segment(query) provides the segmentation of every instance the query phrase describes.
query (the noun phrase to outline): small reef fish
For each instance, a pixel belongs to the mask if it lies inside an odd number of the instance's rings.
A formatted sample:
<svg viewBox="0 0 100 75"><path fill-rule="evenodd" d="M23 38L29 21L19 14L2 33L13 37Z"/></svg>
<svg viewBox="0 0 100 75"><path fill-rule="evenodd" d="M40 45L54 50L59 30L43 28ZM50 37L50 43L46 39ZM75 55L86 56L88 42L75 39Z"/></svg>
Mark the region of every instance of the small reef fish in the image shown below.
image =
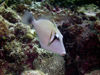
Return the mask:
<svg viewBox="0 0 100 75"><path fill-rule="evenodd" d="M66 53L66 52L63 42L63 37L61 33L58 29L57 26L50 21L46 19L42 19L36 20L35 19L32 14L32 12L26 11L22 19L22 22L26 24L32 24L34 27L38 36L41 47L45 49L53 52L60 55L64 56Z"/></svg>

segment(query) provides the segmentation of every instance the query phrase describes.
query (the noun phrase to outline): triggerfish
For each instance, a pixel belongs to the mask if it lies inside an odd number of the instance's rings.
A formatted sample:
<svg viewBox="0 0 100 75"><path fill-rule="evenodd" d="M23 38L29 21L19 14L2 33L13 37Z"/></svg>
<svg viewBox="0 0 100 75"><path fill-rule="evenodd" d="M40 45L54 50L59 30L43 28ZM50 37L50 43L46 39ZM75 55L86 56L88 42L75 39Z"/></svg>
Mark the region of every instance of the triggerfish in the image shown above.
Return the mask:
<svg viewBox="0 0 100 75"><path fill-rule="evenodd" d="M27 24L31 24L35 27L33 28L35 29L38 36L41 47L45 49L53 52L63 56L66 54L65 48L63 42L63 37L61 33L58 29L56 25L57 24L52 23L50 20L46 19L40 19L36 20L33 16L32 12L30 12L26 11L22 19L23 23Z"/></svg>

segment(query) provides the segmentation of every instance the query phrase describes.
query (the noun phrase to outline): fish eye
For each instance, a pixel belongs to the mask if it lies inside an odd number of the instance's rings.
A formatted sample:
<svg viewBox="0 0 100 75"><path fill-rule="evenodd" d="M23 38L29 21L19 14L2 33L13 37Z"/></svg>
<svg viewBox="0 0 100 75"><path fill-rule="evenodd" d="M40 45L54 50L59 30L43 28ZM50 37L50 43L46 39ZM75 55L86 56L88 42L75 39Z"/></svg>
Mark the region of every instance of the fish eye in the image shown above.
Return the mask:
<svg viewBox="0 0 100 75"><path fill-rule="evenodd" d="M59 35L57 33L54 38L54 40L60 40L59 37Z"/></svg>

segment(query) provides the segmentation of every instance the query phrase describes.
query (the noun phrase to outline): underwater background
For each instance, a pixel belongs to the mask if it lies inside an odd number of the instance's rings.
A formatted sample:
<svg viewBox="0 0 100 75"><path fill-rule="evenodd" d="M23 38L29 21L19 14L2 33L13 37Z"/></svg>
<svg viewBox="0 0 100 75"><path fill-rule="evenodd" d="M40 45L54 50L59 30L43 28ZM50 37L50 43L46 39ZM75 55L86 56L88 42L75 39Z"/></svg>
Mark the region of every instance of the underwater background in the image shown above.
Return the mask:
<svg viewBox="0 0 100 75"><path fill-rule="evenodd" d="M0 75L100 75L100 1L98 0L0 0ZM23 24L22 21L22 17L24 14L25 10L31 11L36 19L42 18L46 18L53 22L57 24L59 29L63 36L63 40L66 51L69 55L61 56L59 55L48 51L40 47L39 40L36 33L35 29L31 25Z"/></svg>

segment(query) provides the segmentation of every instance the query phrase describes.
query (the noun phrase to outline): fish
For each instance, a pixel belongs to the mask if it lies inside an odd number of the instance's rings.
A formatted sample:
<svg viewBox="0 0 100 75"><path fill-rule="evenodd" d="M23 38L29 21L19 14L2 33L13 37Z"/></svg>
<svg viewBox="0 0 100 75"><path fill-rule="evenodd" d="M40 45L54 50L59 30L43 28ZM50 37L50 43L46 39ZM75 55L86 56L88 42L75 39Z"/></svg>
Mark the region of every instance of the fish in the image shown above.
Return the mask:
<svg viewBox="0 0 100 75"><path fill-rule="evenodd" d="M57 27L57 25L49 20L47 19L40 19L36 20L33 15L32 12L26 11L22 19L22 22L25 24L32 24L33 25L35 30L36 30L37 35L39 39L39 42L42 48L52 52L58 54L62 56L66 55L66 51L63 43L63 36Z"/></svg>

